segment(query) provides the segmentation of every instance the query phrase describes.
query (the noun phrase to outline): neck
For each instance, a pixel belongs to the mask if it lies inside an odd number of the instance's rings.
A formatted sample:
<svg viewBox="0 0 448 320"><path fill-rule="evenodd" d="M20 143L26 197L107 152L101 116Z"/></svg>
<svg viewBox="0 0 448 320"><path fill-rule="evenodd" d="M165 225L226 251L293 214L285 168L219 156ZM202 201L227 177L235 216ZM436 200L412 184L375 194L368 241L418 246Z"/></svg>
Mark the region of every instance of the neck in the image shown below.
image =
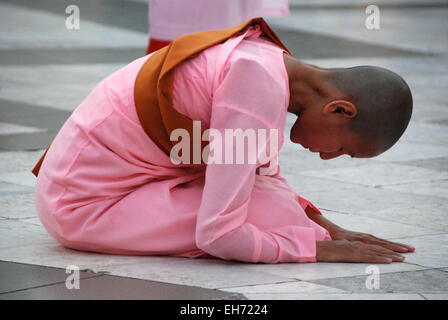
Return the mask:
<svg viewBox="0 0 448 320"><path fill-rule="evenodd" d="M324 70L311 65L306 64L288 55L284 54L284 60L289 79L290 99L288 109L288 111L298 116L302 113L307 106L312 105L318 100L322 98L323 89L322 87Z"/></svg>

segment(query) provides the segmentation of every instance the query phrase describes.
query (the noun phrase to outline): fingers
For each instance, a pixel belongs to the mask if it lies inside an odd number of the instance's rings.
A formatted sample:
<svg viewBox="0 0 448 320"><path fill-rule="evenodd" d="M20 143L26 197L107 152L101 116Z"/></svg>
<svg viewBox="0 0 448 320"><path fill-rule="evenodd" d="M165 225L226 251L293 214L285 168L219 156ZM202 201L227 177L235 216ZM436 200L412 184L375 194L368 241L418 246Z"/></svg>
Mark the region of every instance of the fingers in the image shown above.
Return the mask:
<svg viewBox="0 0 448 320"><path fill-rule="evenodd" d="M393 242L386 240L378 238L372 235L365 235L362 240L364 242L379 245L383 247L387 248L396 252L404 253L409 252L414 252L415 248L411 246L400 243Z"/></svg>
<svg viewBox="0 0 448 320"><path fill-rule="evenodd" d="M402 250L407 250L405 251L398 251L400 252L414 252L415 250L415 248L411 246L404 244L400 243L392 242L385 240L383 240L386 243L392 247L399 248ZM381 240L383 239L379 239ZM395 250L397 251L399 250Z"/></svg>
<svg viewBox="0 0 448 320"><path fill-rule="evenodd" d="M401 245L391 242L381 239L374 239L374 240L372 243L376 244L393 251L402 253L409 252L408 248L405 247Z"/></svg>
<svg viewBox="0 0 448 320"><path fill-rule="evenodd" d="M358 262L373 263L382 263L403 262L405 257L398 253L391 250L378 245L367 244L362 242L356 242L354 243L357 253L355 253L359 258Z"/></svg>
<svg viewBox="0 0 448 320"><path fill-rule="evenodd" d="M385 258L393 260L391 261L394 262L402 262L406 259L405 258L404 256L392 255L383 254L379 254L377 255Z"/></svg>
<svg viewBox="0 0 448 320"><path fill-rule="evenodd" d="M362 262L367 263L372 263L385 264L389 264L393 262L394 261L390 258L385 257L376 255L366 255L363 260Z"/></svg>
<svg viewBox="0 0 448 320"><path fill-rule="evenodd" d="M401 262L405 260L404 256L390 249L377 245L366 245L367 249L371 251L368 253L374 254L390 259L394 262Z"/></svg>
<svg viewBox="0 0 448 320"><path fill-rule="evenodd" d="M406 252L414 252L415 250L415 248L404 244L391 242L386 240L382 240L384 246L388 248L397 252L405 253Z"/></svg>
<svg viewBox="0 0 448 320"><path fill-rule="evenodd" d="M402 262L406 258L398 252L382 246L374 244L370 244L360 241L334 240L336 241L318 241L317 244L316 257L317 261L334 262L348 262L373 263L388 264L394 262Z"/></svg>

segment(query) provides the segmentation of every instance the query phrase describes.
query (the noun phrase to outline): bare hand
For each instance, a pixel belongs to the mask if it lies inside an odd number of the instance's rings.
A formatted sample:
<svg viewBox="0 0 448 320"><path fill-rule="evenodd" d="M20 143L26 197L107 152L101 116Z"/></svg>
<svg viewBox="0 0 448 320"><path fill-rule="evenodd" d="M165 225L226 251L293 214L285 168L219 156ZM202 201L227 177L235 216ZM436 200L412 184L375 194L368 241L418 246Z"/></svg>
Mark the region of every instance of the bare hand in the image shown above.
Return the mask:
<svg viewBox="0 0 448 320"><path fill-rule="evenodd" d="M370 263L385 263L400 262L404 261L405 257L398 253L379 245L369 244L358 241L336 240L332 241L316 241L317 248L316 259L319 262L347 262Z"/></svg>
<svg viewBox="0 0 448 320"><path fill-rule="evenodd" d="M366 244L370 244L380 246L396 252L404 253L409 252L414 252L415 248L411 246L405 244L393 242L375 237L374 235L359 232L355 232L351 231L339 227L331 230L330 234L333 240L339 240L358 241Z"/></svg>

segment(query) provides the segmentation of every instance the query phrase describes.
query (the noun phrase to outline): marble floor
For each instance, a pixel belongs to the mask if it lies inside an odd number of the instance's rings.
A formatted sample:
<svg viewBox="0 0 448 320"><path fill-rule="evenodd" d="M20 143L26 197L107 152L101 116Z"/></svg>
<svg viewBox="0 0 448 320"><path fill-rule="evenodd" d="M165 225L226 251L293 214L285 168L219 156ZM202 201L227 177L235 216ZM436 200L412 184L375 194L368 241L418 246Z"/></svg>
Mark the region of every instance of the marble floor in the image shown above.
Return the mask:
<svg viewBox="0 0 448 320"><path fill-rule="evenodd" d="M369 233L415 246L415 253L406 254L406 262L380 265L340 263L282 264L273 265L236 263L217 259L191 259L171 257L118 256L79 252L61 247L42 227L34 206L34 177L30 171L60 127L73 110L101 79L144 53L147 40L146 0L77 1L81 12L81 30L65 29L65 8L71 1L0 0L0 220L0 299L96 299L299 299L448 299L448 64L447 1L404 0L377 1L381 14L380 30L367 30L364 26L366 1L335 0L291 1L291 16L267 19L297 58L324 67L347 67L357 65L376 65L388 68L400 74L408 81L414 96L413 117L406 133L394 147L379 157L371 159L352 159L346 156L327 161L287 141L282 150L280 162L282 172L296 191L313 201L329 219L346 228ZM81 291L65 291L66 268L71 265L79 266ZM368 285L373 269L378 273L379 287ZM287 131L295 118L288 114Z"/></svg>

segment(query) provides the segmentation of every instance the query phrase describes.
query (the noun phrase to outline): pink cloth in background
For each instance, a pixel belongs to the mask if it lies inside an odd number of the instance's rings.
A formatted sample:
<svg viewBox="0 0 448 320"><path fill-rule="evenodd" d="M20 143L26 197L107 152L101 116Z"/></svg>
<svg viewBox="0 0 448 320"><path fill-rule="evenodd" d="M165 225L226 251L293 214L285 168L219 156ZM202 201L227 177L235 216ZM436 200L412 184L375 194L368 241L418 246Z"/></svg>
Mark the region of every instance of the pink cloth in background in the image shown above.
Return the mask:
<svg viewBox="0 0 448 320"><path fill-rule="evenodd" d="M288 0L180 0L149 0L149 10L148 19L150 36L154 39L166 40L170 41L182 35L192 33L209 30L229 28L255 17L282 16L289 15Z"/></svg>
<svg viewBox="0 0 448 320"><path fill-rule="evenodd" d="M51 145L39 174L36 187L36 205L39 216L46 229L63 245L75 249L119 254L164 255L191 257L217 257L230 260L271 263L286 262L315 262L316 240L331 240L327 231L308 218L304 210L310 203L295 192L280 174L280 167L276 164L267 175L256 174L258 164L213 164L188 168L176 165L151 141L141 127L135 109L133 94L135 77L149 55L138 59L117 71L99 83L67 120ZM246 33L208 49L177 67L175 74L173 98L174 107L194 120L201 120L203 128L211 127L221 131L227 128L279 129L280 143L273 156L277 155L284 142L283 135L289 98L288 78L283 60L283 49L261 38L259 28L250 27Z"/></svg>

